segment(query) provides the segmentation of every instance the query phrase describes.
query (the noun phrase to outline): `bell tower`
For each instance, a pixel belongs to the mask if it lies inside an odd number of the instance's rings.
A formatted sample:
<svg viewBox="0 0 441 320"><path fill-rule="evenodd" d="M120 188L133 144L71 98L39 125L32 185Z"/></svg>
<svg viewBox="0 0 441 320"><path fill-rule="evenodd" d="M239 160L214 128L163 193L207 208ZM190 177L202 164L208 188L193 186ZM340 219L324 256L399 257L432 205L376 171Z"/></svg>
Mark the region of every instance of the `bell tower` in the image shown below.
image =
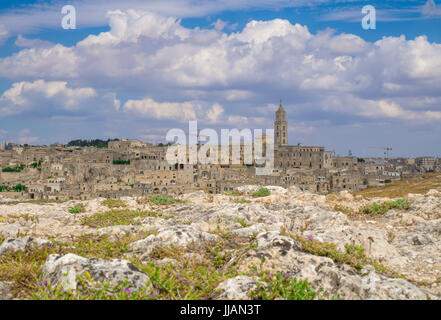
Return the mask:
<svg viewBox="0 0 441 320"><path fill-rule="evenodd" d="M282 106L282 101L280 101L280 105L277 111L276 112L276 116L274 124L275 144L275 146L283 146L288 144L288 127L286 119L286 113Z"/></svg>

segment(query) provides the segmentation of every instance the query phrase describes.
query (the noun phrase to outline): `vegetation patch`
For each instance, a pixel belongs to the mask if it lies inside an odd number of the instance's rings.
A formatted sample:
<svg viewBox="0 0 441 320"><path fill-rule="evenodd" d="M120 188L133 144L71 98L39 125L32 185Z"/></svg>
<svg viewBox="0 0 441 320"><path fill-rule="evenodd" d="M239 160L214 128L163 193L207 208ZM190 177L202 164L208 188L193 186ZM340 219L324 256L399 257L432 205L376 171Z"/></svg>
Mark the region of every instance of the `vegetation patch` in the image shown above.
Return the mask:
<svg viewBox="0 0 441 320"><path fill-rule="evenodd" d="M85 207L82 205L76 205L76 206L69 208L69 213L78 214L76 213L81 213L85 211Z"/></svg>
<svg viewBox="0 0 441 320"><path fill-rule="evenodd" d="M130 163L130 160L113 160L113 165L130 165L131 161Z"/></svg>
<svg viewBox="0 0 441 320"><path fill-rule="evenodd" d="M302 243L302 251L315 255L328 257L338 264L346 264L354 268L357 272L361 272L364 267L368 265L372 265L377 273L379 273L388 277L397 278L404 278L404 276L392 271L388 267L369 257L365 254L363 246L353 245L346 244L344 252L336 248L336 244L317 241L313 236L305 237L298 235L294 236L287 233L283 233L287 236Z"/></svg>
<svg viewBox="0 0 441 320"><path fill-rule="evenodd" d="M344 253L336 248L336 244L331 243L321 242L317 240L312 237L306 238L302 236L295 236L294 239L301 242L303 250L313 255L329 257L331 259L335 262L341 264L347 264L351 266L355 269L359 271L367 264L371 261L364 253L364 249L362 247L353 245L346 245L346 250Z"/></svg>
<svg viewBox="0 0 441 320"><path fill-rule="evenodd" d="M410 207L410 202L404 199L398 199L400 200L393 201L389 201L383 202L379 204L378 203L374 203L370 205L365 206L359 209L359 213L365 214L376 215L384 214L390 210L395 208L399 209L408 210Z"/></svg>
<svg viewBox="0 0 441 320"><path fill-rule="evenodd" d="M0 186L0 192L20 192L28 190L26 186L21 184L18 184L12 187L5 185Z"/></svg>
<svg viewBox="0 0 441 320"><path fill-rule="evenodd" d="M112 139L104 140L98 139L86 140L76 139L78 140L73 140L69 142L66 146L69 147L88 147L107 148L108 146L108 142L113 141L119 141L119 139Z"/></svg>
<svg viewBox="0 0 441 320"><path fill-rule="evenodd" d="M391 198L406 197L409 193L418 194L423 194L427 193L430 189L441 189L441 173L427 173L420 176L412 178L395 181L384 186L368 188L364 190L356 192L354 195L360 195L367 199L371 199L377 197L386 197Z"/></svg>
<svg viewBox="0 0 441 320"><path fill-rule="evenodd" d="M151 254L154 259L158 259L171 258L177 260L178 263L158 266L152 262L132 261L139 269L148 274L157 293L159 299L184 300L190 299L194 300L211 299L219 283L227 279L239 275L238 271L233 267L225 268L226 264L231 258L233 251L228 249L229 242L220 241L213 247L208 245L204 248L190 246L186 249L164 247L156 248ZM199 259L194 259L189 256L185 256L185 253L193 253L198 255Z"/></svg>
<svg viewBox="0 0 441 320"><path fill-rule="evenodd" d="M250 225L252 224L248 224L244 218L236 218L236 220L235 221L241 225L241 226L245 228L246 227L252 226Z"/></svg>
<svg viewBox="0 0 441 320"><path fill-rule="evenodd" d="M6 167L2 169L2 172L20 172L24 170L25 166L24 164L19 165L21 166L11 167Z"/></svg>
<svg viewBox="0 0 441 320"><path fill-rule="evenodd" d="M115 286L111 286L109 281L103 278L99 281L94 281L86 271L85 276L77 278L78 284L78 289L74 292L70 290L66 292L60 286L53 287L49 284L39 280L38 289L32 294L32 298L36 300L156 300L156 295L149 291L147 291L147 286L139 290L134 290L130 289L130 284L126 281Z"/></svg>
<svg viewBox="0 0 441 320"><path fill-rule="evenodd" d="M128 206L120 199L107 199L102 202L102 205L104 205L111 209L114 208L124 208Z"/></svg>
<svg viewBox="0 0 441 320"><path fill-rule="evenodd" d="M159 195L155 195L150 197L150 202L156 205L168 205L173 204L177 202L179 202L179 200L169 196Z"/></svg>
<svg viewBox="0 0 441 320"><path fill-rule="evenodd" d="M243 194L243 192L240 192L236 190L230 190L232 191L228 191L222 192L222 195L230 196L234 197L235 196L242 196Z"/></svg>
<svg viewBox="0 0 441 320"><path fill-rule="evenodd" d="M353 211L354 210L348 207L339 205L335 205L334 207L334 211L342 212L343 213L347 214L351 214Z"/></svg>
<svg viewBox="0 0 441 320"><path fill-rule="evenodd" d="M170 215L165 215L162 213L149 211L131 210L122 209L120 210L116 209L101 213L96 213L92 215L84 217L80 219L80 223L94 228L102 228L119 225L126 225L141 224L136 218L155 217L170 218L174 216Z"/></svg>
<svg viewBox="0 0 441 320"><path fill-rule="evenodd" d="M4 255L0 256L0 281L9 281L13 282L12 293L15 298L34 299L87 299L94 296L100 299L105 297L99 294L101 290L90 289L90 292L86 294L84 290L76 294L63 292L58 288L51 288L49 284L43 282L41 276L41 268L50 254L63 254L72 253L89 258L114 259L123 259L125 253L130 252L129 244L150 235L148 234L140 234L117 237L116 241L112 241L109 236L83 236L76 239L72 242L59 242L53 240L53 246L44 246L40 248L31 248L24 251L8 252ZM118 297L118 292L114 292L113 298ZM4 241L4 237L0 235L0 243ZM106 288L102 293L109 291ZM129 298L126 296L121 296L121 298Z"/></svg>
<svg viewBox="0 0 441 320"><path fill-rule="evenodd" d="M84 235L77 238L72 242L60 242L54 241L54 243L58 249L58 253L64 254L71 253L88 258L99 258L107 260L114 259L124 259L124 254L130 252L129 244L144 238L153 233L141 233L135 235L117 236L111 237L107 235L95 236Z"/></svg>
<svg viewBox="0 0 441 320"><path fill-rule="evenodd" d="M265 197L270 195L270 192L267 188L263 187L261 188L252 194L253 197Z"/></svg>
<svg viewBox="0 0 441 320"><path fill-rule="evenodd" d="M12 294L16 297L21 298L25 298L29 297L31 293L37 289L38 281L40 274L40 268L45 262L49 255L56 252L54 248L45 247L43 248L32 248L25 251L9 252L2 256L0 256L0 280L13 282L12 288Z"/></svg>
<svg viewBox="0 0 441 320"><path fill-rule="evenodd" d="M16 201L0 202L0 204L5 205L15 205L23 203L34 204L44 205L48 204L63 203L67 201L65 200L54 200L46 199L43 199L39 200L34 200Z"/></svg>
<svg viewBox="0 0 441 320"><path fill-rule="evenodd" d="M274 274L269 272L265 272L260 275L260 280L267 285L266 286L259 282L257 284L257 288L251 292L251 299L256 300L273 300L277 299L292 300L313 300L319 297L321 292L313 291L310 287L307 280L298 279L291 274L282 272Z"/></svg>

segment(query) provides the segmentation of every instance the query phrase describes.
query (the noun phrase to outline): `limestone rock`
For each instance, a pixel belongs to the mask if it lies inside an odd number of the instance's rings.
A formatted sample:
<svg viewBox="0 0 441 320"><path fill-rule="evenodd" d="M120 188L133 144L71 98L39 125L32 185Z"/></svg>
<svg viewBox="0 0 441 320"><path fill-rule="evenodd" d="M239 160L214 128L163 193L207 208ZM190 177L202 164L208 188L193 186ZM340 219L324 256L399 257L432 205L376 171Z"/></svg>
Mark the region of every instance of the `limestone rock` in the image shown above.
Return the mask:
<svg viewBox="0 0 441 320"><path fill-rule="evenodd" d="M237 191L246 194L251 194L257 191L260 187L256 185L245 185L236 188Z"/></svg>
<svg viewBox="0 0 441 320"><path fill-rule="evenodd" d="M391 279L378 275L373 272L367 275L360 275L348 266L335 264L330 258L313 255L302 251L300 243L294 240L274 232L265 232L257 236L257 247L247 252L238 261L239 270L245 272L251 265L262 266L266 271L290 273L295 277L307 280L313 290L323 290L326 294L326 298L357 299L425 299L429 296L433 299L438 298L426 292L405 280L401 279Z"/></svg>
<svg viewBox="0 0 441 320"><path fill-rule="evenodd" d="M127 280L130 288L138 290L148 285L150 279L147 275L139 270L132 264L129 261L116 259L110 261L99 259L89 259L73 254L60 255L58 254L53 254L49 256L42 269L44 280L50 282L53 286L60 285L63 290L76 290L78 286L77 279L78 276L83 276L87 270L93 280L99 283L103 279L110 282L111 286L115 286Z"/></svg>
<svg viewBox="0 0 441 320"><path fill-rule="evenodd" d="M185 225L178 225L171 227L165 227L158 230L157 235L153 234L144 239L134 242L129 246L138 253L142 253L143 257L147 256L153 249L159 246L165 246L179 248L184 248L192 244L197 247L200 247L207 243L214 243L220 238L213 234L202 232L191 226Z"/></svg>
<svg viewBox="0 0 441 320"><path fill-rule="evenodd" d="M343 199L348 201L352 201L354 198L353 196L349 191L345 190L340 192L339 191L339 196Z"/></svg>
<svg viewBox="0 0 441 320"><path fill-rule="evenodd" d="M25 237L16 238L12 237L7 238L0 246L0 255L4 254L8 251L24 251L30 248L35 247L41 247L45 245L52 245L51 241L43 239L30 237L29 236L25 236Z"/></svg>
<svg viewBox="0 0 441 320"><path fill-rule="evenodd" d="M257 288L257 282L263 286L268 286L264 283L262 283L258 277L236 276L236 277L228 279L220 283L216 288L217 294L215 294L215 298L219 300L246 300L250 299L250 295L251 291Z"/></svg>

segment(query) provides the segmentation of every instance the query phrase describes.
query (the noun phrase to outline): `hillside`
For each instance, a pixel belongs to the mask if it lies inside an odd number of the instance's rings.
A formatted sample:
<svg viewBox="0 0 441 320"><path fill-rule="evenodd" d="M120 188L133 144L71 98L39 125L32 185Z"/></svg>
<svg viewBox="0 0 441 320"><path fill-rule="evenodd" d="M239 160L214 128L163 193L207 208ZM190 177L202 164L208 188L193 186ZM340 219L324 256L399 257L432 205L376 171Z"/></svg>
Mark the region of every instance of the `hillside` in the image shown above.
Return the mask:
<svg viewBox="0 0 441 320"><path fill-rule="evenodd" d="M212 195L201 192L183 195L178 199L161 196L142 198L100 199L51 203L18 203L4 198L0 209L0 298L9 299L248 299L437 299L441 296L441 193L435 190L401 199L374 198L369 200L345 192L327 197L301 191L297 188L267 187L267 191L256 186L244 186L229 194Z"/></svg>
<svg viewBox="0 0 441 320"><path fill-rule="evenodd" d="M427 173L417 177L402 180L391 183L384 186L368 188L364 190L355 193L355 195L360 195L366 198L383 197L402 197L406 196L410 193L417 194L423 194L427 192L432 189L436 189L441 190L441 173Z"/></svg>

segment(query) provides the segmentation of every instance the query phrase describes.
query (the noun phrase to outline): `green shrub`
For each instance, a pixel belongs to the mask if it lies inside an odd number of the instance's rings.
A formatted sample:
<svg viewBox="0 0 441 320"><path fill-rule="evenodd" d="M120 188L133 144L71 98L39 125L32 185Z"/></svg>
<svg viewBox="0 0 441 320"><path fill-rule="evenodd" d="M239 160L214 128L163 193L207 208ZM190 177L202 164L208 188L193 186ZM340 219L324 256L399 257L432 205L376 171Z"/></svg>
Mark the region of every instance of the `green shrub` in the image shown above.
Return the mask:
<svg viewBox="0 0 441 320"><path fill-rule="evenodd" d="M70 213L80 213L85 211L85 207L82 205L76 205L78 206L71 207L69 210Z"/></svg>
<svg viewBox="0 0 441 320"><path fill-rule="evenodd" d="M10 187L5 185L1 185L0 188L0 192L3 192L10 191L11 188Z"/></svg>
<svg viewBox="0 0 441 320"><path fill-rule="evenodd" d="M267 286L265 286L260 283L257 284L258 288L251 292L251 299L268 300L280 299L289 300L314 300L318 296L318 292L313 291L309 286L307 280L297 279L290 274L289 275L282 272L275 275L270 274L266 274L260 278L265 282Z"/></svg>
<svg viewBox="0 0 441 320"><path fill-rule="evenodd" d="M18 184L17 185L13 187L13 190L16 192L20 192L28 190L26 189L28 188L24 185Z"/></svg>
<svg viewBox="0 0 441 320"><path fill-rule="evenodd" d="M116 165L130 165L130 160L113 160L113 164Z"/></svg>
<svg viewBox="0 0 441 320"><path fill-rule="evenodd" d="M178 200L172 197L160 195L153 195L155 196L151 196L150 199L151 203L158 205L165 205L172 204L178 202Z"/></svg>
<svg viewBox="0 0 441 320"><path fill-rule="evenodd" d="M367 214L375 215L384 214L390 210L395 208L399 209L408 210L410 207L410 202L404 199L398 199L400 200L392 201L387 201L379 204L377 203L373 203L373 204L362 207L359 211L360 213Z"/></svg>
<svg viewBox="0 0 441 320"><path fill-rule="evenodd" d="M2 172L21 172L24 168L25 167L22 163L22 165L16 167L10 168L12 167L6 167L2 169Z"/></svg>
<svg viewBox="0 0 441 320"><path fill-rule="evenodd" d="M267 188L263 187L261 188L252 194L253 197L265 197L270 195L270 192Z"/></svg>

